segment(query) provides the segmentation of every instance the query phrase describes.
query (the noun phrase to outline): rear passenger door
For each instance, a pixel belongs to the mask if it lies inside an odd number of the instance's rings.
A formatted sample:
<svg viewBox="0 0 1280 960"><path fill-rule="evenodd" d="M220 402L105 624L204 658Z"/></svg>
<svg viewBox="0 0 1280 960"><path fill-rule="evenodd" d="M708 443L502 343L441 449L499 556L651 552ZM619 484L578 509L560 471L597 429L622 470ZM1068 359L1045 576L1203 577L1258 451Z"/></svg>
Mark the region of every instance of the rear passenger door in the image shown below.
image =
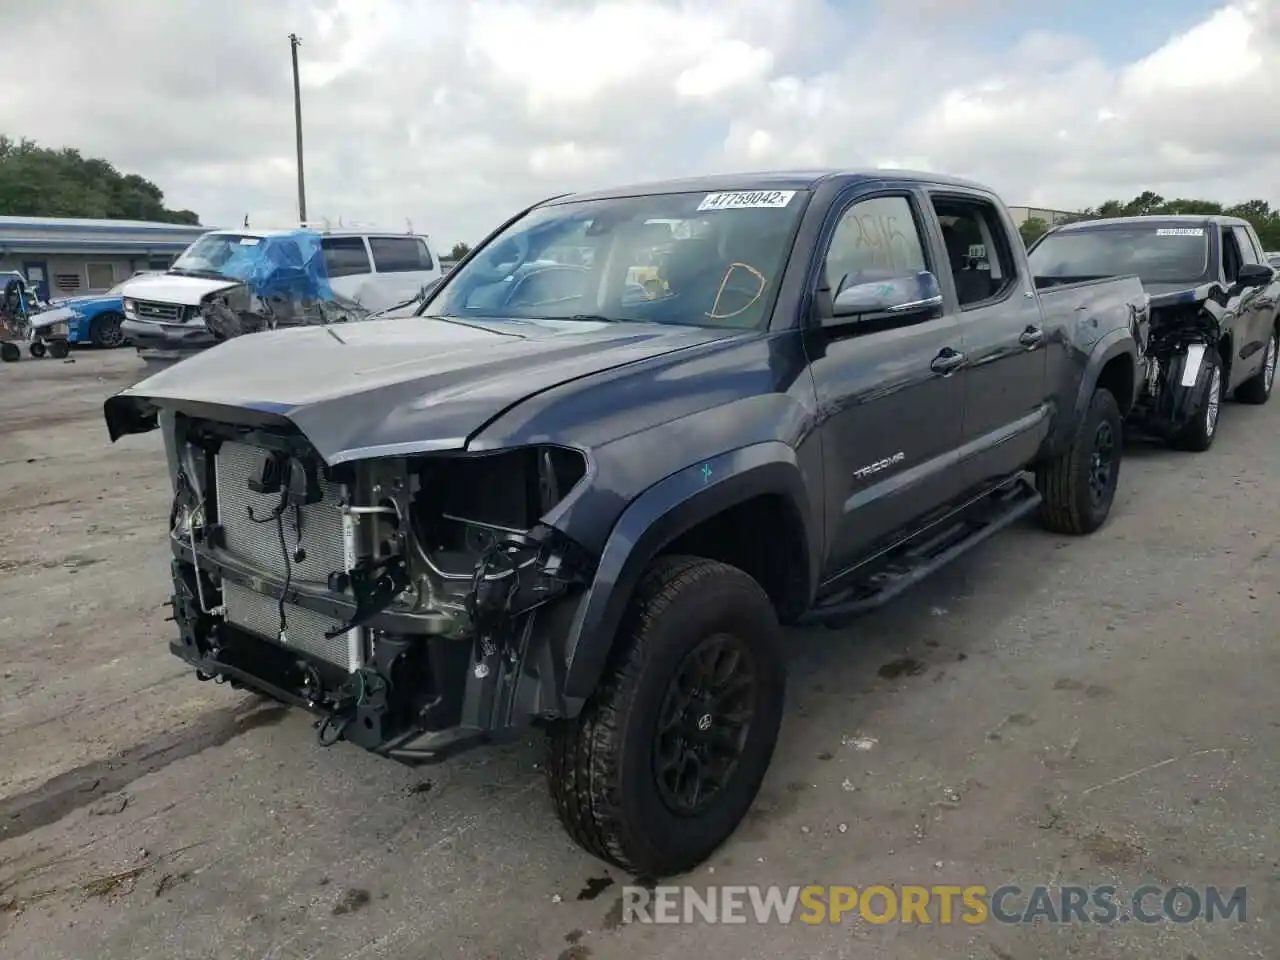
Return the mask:
<svg viewBox="0 0 1280 960"><path fill-rule="evenodd" d="M1024 468L1035 456L1048 433L1051 415L1047 370L1049 334L1044 328L1032 278L1028 275L1020 238L995 201L979 193L936 191L930 193L931 209L950 261L939 278L946 298L954 305L964 339L965 364L959 376L964 386L964 454L962 469L967 487L978 487Z"/></svg>
<svg viewBox="0 0 1280 960"><path fill-rule="evenodd" d="M955 464L961 439L963 393L960 379L952 373L951 360L963 347L955 316L939 308L909 316L866 315L848 318L829 317L831 301L841 289L857 284L915 276L920 270L939 270L923 217L923 195L912 186L899 189L852 196L838 202L819 242L816 306L808 339L810 369L816 392L826 488L828 579L838 576L879 546L890 544L960 492Z"/></svg>

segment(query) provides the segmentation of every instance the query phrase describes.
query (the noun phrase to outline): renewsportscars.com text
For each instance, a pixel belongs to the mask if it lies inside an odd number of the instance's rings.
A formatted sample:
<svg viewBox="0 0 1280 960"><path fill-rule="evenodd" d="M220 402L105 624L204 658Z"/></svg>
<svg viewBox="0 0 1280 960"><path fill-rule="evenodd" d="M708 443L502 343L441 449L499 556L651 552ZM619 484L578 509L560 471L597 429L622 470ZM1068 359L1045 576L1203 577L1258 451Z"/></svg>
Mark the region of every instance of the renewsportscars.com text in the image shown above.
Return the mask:
<svg viewBox="0 0 1280 960"><path fill-rule="evenodd" d="M862 888L842 885L774 886L692 886L623 887L622 916L623 923L666 924L696 923L835 924L855 919L874 924L899 923L912 925L1070 923L1089 924L1244 921L1246 917L1246 889L1239 887L1226 891L1213 886L1204 887L1144 885L1126 895L1113 885L1021 888L1010 884L991 889L982 885L873 885Z"/></svg>

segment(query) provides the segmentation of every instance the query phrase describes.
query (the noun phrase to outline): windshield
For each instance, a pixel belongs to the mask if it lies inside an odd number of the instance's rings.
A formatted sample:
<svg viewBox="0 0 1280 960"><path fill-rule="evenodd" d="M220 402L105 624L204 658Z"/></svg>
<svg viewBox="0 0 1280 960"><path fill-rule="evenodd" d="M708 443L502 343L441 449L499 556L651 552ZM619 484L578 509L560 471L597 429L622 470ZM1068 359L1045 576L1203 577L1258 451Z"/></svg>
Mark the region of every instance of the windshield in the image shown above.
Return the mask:
<svg viewBox="0 0 1280 960"><path fill-rule="evenodd" d="M248 280L263 257L264 238L237 234L211 233L199 238L179 256L169 271L177 273L213 274L239 280Z"/></svg>
<svg viewBox="0 0 1280 960"><path fill-rule="evenodd" d="M1204 227L1174 227L1153 225L1137 227L1103 227L1099 229L1067 231L1048 235L1030 252L1029 261L1033 275L1039 278L1093 277L1135 274L1146 284L1194 283L1203 279L1208 269L1209 256L1207 232Z"/></svg>
<svg viewBox="0 0 1280 960"><path fill-rule="evenodd" d="M802 191L742 191L725 193L684 193L559 203L537 208L511 225L468 262L452 272L419 312L450 317L655 322L747 329L761 327L776 293L807 194Z"/></svg>

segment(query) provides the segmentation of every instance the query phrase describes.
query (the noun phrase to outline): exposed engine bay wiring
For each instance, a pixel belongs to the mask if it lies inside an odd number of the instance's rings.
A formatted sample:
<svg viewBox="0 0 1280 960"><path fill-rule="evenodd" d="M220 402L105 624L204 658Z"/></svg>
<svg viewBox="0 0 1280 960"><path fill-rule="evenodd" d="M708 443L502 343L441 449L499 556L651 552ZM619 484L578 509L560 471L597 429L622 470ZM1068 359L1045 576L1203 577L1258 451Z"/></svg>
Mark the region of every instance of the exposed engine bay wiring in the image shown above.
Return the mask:
<svg viewBox="0 0 1280 960"><path fill-rule="evenodd" d="M293 523L296 547L291 555L286 539L284 527L284 515L289 507L289 491L287 487L281 490L280 501L266 517L256 517L252 505L245 506L250 521L257 524L275 522L278 539L281 549L285 572L285 578L278 601L279 623L278 632L281 643L288 643L288 627L286 609L286 597L292 584L293 564L295 559L300 563L305 557L305 551L302 546L302 526L301 509L297 502L293 504Z"/></svg>

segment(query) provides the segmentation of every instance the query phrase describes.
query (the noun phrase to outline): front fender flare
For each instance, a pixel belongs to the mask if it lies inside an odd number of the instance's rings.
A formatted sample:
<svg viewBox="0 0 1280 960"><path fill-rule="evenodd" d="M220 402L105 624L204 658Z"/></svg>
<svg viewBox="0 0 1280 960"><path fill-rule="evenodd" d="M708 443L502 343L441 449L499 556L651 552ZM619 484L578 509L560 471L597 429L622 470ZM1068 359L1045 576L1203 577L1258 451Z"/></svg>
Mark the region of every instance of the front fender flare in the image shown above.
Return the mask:
<svg viewBox="0 0 1280 960"><path fill-rule="evenodd" d="M566 663L565 698L582 699L590 696L605 668L624 613L640 577L652 558L681 534L726 509L760 495L773 494L785 496L796 511L809 563L810 591L818 564L816 538L810 537L804 520L811 516L808 491L793 448L776 440L739 448L691 465L648 488L624 509L607 539L591 584L578 603L564 645Z"/></svg>

